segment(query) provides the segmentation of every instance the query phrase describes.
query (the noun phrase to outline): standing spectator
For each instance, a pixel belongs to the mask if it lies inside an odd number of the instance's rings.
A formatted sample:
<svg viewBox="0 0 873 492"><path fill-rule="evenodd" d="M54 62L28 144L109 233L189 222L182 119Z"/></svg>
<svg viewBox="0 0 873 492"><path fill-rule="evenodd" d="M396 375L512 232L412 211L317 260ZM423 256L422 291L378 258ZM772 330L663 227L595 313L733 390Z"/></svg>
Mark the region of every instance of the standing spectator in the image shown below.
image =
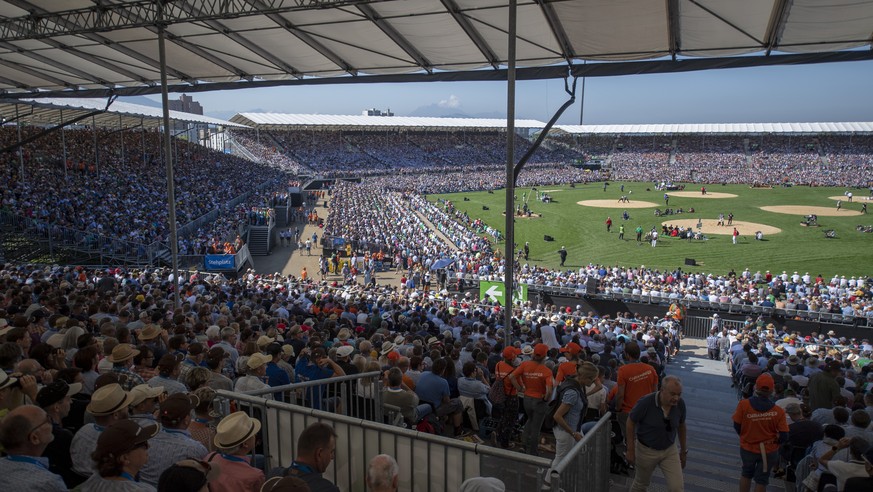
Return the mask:
<svg viewBox="0 0 873 492"><path fill-rule="evenodd" d="M560 266L564 266L567 256L567 252L565 246L562 246L560 250L558 252L560 259Z"/></svg>
<svg viewBox="0 0 873 492"><path fill-rule="evenodd" d="M664 378L661 390L645 396L637 401L630 413L627 423L626 450L627 461L635 465L636 473L630 490L634 492L647 491L655 467L660 468L666 480L668 491L675 492L683 490L682 470L686 464L687 454L686 405L681 397L682 389L681 381L672 375Z"/></svg>
<svg viewBox="0 0 873 492"><path fill-rule="evenodd" d="M552 372L543 363L548 353L548 346L541 343L534 347L532 360L526 361L519 365L509 376L511 382L516 390L524 395L523 403L528 419L525 425L522 438L526 453L537 456L541 428L549 409L548 401L552 394L553 383Z"/></svg>
<svg viewBox="0 0 873 492"><path fill-rule="evenodd" d="M713 327L710 332L710 336L706 340L707 345L708 353L710 360L720 360L719 337L717 333L717 328Z"/></svg>
<svg viewBox="0 0 873 492"><path fill-rule="evenodd" d="M0 441L6 454L5 458L0 459L0 488L10 491L14 490L47 492L66 491L67 487L61 476L49 471L49 459L41 457L53 439L52 422L44 410L36 406L23 405L14 409L7 414L0 425Z"/></svg>
<svg viewBox="0 0 873 492"><path fill-rule="evenodd" d="M589 362L583 362L578 365L576 374L562 383L559 389L561 400L554 414L554 422L553 433L555 437L555 454L551 467L546 473L545 482L551 484L551 471L570 451L576 443L582 439L584 433L597 423L586 423L587 428L583 427L582 420L588 408L588 402L586 388L595 382L598 374L597 366Z"/></svg>
<svg viewBox="0 0 873 492"><path fill-rule="evenodd" d="M742 461L742 469L739 492L749 492L754 478L756 492L765 492L769 481L770 473L777 461L779 445L788 439L788 427L784 410L771 401L775 384L772 377L765 372L757 378L753 395L749 398L741 400L737 406L733 416L734 427L740 438L740 453Z"/></svg>
<svg viewBox="0 0 873 492"><path fill-rule="evenodd" d="M610 231L611 233L611 228L613 223L612 218L608 216L605 222L608 234Z"/></svg>
<svg viewBox="0 0 873 492"><path fill-rule="evenodd" d="M735 226L733 229L732 236L732 244L737 244L737 239L739 235L739 233Z"/></svg>
<svg viewBox="0 0 873 492"><path fill-rule="evenodd" d="M659 379L657 374L650 364L639 362L641 351L638 343L626 343L624 352L626 364L620 367L617 374L617 387L615 399L615 408L618 413L618 419L623 435L627 440L626 424L629 413L639 400L644 396L657 391Z"/></svg>
<svg viewBox="0 0 873 492"><path fill-rule="evenodd" d="M498 444L503 448L508 448L511 435L516 423L518 419L518 410L519 406L518 393L509 376L514 370L513 362L519 354L518 350L512 346L505 347L502 354L503 360L496 363L494 371L495 381L502 381L506 398L501 409L501 416L496 431Z"/></svg>
<svg viewBox="0 0 873 492"><path fill-rule="evenodd" d="M840 387L835 378L841 373L841 366L839 362L835 361L831 361L827 365L824 371L818 372L811 376L808 383L809 403L810 407L813 412L817 409L822 408L829 409L833 407L833 403L840 394Z"/></svg>
<svg viewBox="0 0 873 492"><path fill-rule="evenodd" d="M297 455L289 467L283 469L282 476L293 476L301 479L308 484L313 491L324 492L339 492L339 488L321 475L334 459L336 451L336 432L330 425L320 422L316 422L305 428L298 438L297 447Z"/></svg>

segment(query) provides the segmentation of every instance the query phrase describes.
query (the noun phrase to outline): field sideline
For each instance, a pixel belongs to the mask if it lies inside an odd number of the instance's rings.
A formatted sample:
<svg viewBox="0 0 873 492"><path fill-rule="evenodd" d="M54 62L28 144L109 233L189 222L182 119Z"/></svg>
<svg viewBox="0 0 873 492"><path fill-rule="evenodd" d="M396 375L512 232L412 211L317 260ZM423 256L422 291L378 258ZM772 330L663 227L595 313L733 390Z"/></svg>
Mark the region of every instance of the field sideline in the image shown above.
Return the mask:
<svg viewBox="0 0 873 492"><path fill-rule="evenodd" d="M539 191L552 190L553 203L543 203L531 198L528 203L534 213L541 213L544 217L516 219L516 244L530 243L530 264L554 268L560 266L557 251L563 244L569 252L565 267L576 268L589 263L628 266L643 265L660 269L682 268L687 271L726 273L732 268L738 273L745 268L776 273L796 271L829 277L835 274L850 276L873 275L873 234L857 232L855 226L873 224L873 201L865 201L869 194L866 189L853 189L854 203L842 202L843 213L859 212L863 203L868 202L871 214L833 217L818 216L820 227L801 227L802 216L764 211L760 207L797 205L818 207L836 212L836 202L832 197L842 195L846 189L827 187L820 188L800 187L765 189L754 189L744 185L707 185L707 192L736 194L736 198L703 198L699 196L700 185L688 185L685 191L695 191L695 196L670 196L669 208L695 209L694 213L660 217L654 217L655 207L665 210L663 192L655 190L651 183L611 182L604 193L602 183L581 184L573 188L566 186L540 186ZM662 238L656 248L635 242L634 230L639 224L646 232L664 222L694 219L715 220L721 212L726 216L732 212L736 221L764 224L781 229L781 233L765 235L764 241L756 241L752 235L741 235L737 245L733 245L730 235L707 234L709 241L696 241ZM449 199L460 209L502 231L505 225L503 214L506 192L499 190L493 192L470 192L428 196L428 200ZM629 195L631 202L646 201L657 205L645 208L627 208L630 220L622 221L623 208L597 208L576 204L584 200L607 200L617 203L621 195ZM516 189L517 204L521 201L523 193L531 194L531 188ZM695 258L699 267L685 267L684 258ZM625 241L618 240L618 228L625 224ZM605 222L608 216L613 220L612 232L607 234ZM825 229L835 229L836 239L826 239ZM544 235L554 236L555 242L544 242Z"/></svg>

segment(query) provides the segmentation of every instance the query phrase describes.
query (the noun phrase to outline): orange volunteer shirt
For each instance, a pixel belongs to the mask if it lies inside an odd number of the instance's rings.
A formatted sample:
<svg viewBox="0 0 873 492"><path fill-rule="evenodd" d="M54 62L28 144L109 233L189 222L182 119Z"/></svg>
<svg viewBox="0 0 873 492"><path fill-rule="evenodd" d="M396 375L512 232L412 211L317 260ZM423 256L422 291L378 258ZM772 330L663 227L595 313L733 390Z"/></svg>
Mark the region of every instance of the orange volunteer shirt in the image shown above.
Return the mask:
<svg viewBox="0 0 873 492"><path fill-rule="evenodd" d="M734 422L740 425L740 446L747 451L760 453L760 443L764 443L766 453L776 452L779 448L778 438L780 433L789 431L784 410L776 404L768 410L762 412L754 409L747 398L738 403L732 418Z"/></svg>
<svg viewBox="0 0 873 492"><path fill-rule="evenodd" d="M515 369L512 374L514 375L517 381L525 386L524 396L534 398L542 398L551 393L553 382L551 371L547 367L540 363L531 360L524 362Z"/></svg>
<svg viewBox="0 0 873 492"><path fill-rule="evenodd" d="M645 363L637 362L624 365L618 369L617 380L617 386L625 386L624 395L622 407L619 412L629 413L639 399L657 390L658 376L652 367Z"/></svg>

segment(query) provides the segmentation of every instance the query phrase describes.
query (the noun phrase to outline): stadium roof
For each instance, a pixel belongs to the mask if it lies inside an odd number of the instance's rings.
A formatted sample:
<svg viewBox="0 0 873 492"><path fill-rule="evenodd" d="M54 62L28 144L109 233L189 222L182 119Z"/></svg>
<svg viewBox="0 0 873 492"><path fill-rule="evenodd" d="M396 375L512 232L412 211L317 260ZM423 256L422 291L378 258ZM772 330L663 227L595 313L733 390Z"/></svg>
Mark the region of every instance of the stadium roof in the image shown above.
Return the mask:
<svg viewBox="0 0 873 492"><path fill-rule="evenodd" d="M91 96L110 94L130 95L159 92L160 68L157 39L160 29L166 28L167 77L172 91L197 91L262 85L427 80L505 80L508 56L509 8L505 0L107 0L0 0L0 91L15 93L39 90L75 92ZM872 50L845 51L871 47L872 0L621 0L599 1L567 0L517 0L517 57L519 80L567 76L566 64L573 64L572 74L588 76L691 70L772 64L873 59ZM584 60L608 62L650 60L646 63L577 63ZM797 56L770 56L771 53L789 53Z"/></svg>
<svg viewBox="0 0 873 492"><path fill-rule="evenodd" d="M106 109L107 100L92 98L40 98L36 99L4 100L0 98L0 117L5 121L13 121L17 115L21 122L33 125L55 125L94 112L94 124L99 127L132 127L141 124L147 128L162 127L162 108L115 101ZM219 126L244 127L244 125L201 115L170 110L169 115L171 121L203 124ZM83 124L91 125L91 118L87 117Z"/></svg>
<svg viewBox="0 0 873 492"><path fill-rule="evenodd" d="M298 128L328 128L332 129L347 128L389 129L407 128L428 129L504 129L508 126L506 119L451 118L350 115L283 114L279 113L239 113L231 118L231 121L247 126L259 128L287 129ZM546 126L544 122L527 119L520 119L515 121L516 128L542 128Z"/></svg>
<svg viewBox="0 0 873 492"><path fill-rule="evenodd" d="M780 133L873 133L873 122L825 122L821 123L739 123L709 124L651 124L629 125L555 125L553 129L572 134L608 134L612 135L621 134L684 134L697 133L722 134Z"/></svg>

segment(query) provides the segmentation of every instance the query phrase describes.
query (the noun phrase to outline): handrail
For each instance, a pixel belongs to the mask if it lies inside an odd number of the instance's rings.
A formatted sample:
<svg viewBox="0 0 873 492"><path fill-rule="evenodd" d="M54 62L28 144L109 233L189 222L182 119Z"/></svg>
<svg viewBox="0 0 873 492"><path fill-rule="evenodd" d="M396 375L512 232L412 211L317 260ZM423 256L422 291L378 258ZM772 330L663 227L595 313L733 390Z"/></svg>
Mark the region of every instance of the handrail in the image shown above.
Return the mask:
<svg viewBox="0 0 873 492"><path fill-rule="evenodd" d="M593 439L594 440L599 429L611 421L612 412L608 412L600 418L595 426L586 433L580 441L576 442L569 452L562 459L562 460L552 467L551 472L552 476L554 477L563 473L566 468L571 465L579 452L586 446L590 444Z"/></svg>
<svg viewBox="0 0 873 492"><path fill-rule="evenodd" d="M302 389L315 386L321 386L328 382L333 383L340 383L350 381L354 381L370 377L379 378L383 374L379 371L363 373L323 379L313 380L266 388L258 390L253 390L240 393L251 396L258 396L267 394L283 392L289 390L293 390Z"/></svg>

